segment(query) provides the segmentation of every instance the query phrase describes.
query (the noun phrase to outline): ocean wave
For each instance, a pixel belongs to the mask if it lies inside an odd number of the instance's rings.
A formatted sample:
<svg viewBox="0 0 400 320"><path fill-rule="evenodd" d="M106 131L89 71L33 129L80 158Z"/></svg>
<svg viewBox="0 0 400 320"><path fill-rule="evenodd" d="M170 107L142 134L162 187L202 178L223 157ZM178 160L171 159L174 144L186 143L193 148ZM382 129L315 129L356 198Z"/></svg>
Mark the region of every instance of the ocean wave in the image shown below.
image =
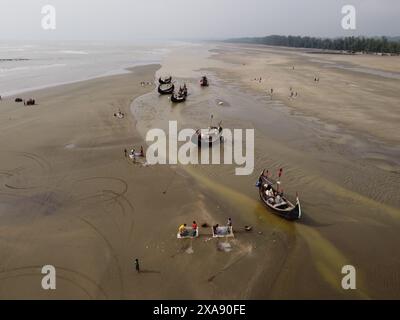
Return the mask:
<svg viewBox="0 0 400 320"><path fill-rule="evenodd" d="M85 51L71 50L62 50L57 52L65 54L82 55L88 55L89 53Z"/></svg>
<svg viewBox="0 0 400 320"><path fill-rule="evenodd" d="M51 65L46 65L28 66L23 66L11 68L0 68L0 74L8 73L12 72L21 71L29 71L46 69L53 68L61 67L65 67L67 65L65 64L49 64Z"/></svg>

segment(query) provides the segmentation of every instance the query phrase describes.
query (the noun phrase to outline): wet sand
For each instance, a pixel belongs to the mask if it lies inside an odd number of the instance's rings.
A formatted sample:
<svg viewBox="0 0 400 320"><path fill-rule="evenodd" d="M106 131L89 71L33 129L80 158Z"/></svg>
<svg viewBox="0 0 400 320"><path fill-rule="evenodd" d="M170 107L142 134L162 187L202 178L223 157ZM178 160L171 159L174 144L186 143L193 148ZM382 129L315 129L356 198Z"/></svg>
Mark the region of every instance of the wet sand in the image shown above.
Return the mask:
<svg viewBox="0 0 400 320"><path fill-rule="evenodd" d="M186 184L177 179L167 201L163 193L174 173L167 167L154 167L148 168L136 165L124 158L123 149L134 146L138 149L144 143L135 130L135 122L129 110L130 105L134 99L154 89L154 85L141 87L140 81L153 81L155 72L160 66L137 67L129 74L116 76L82 82L21 95L24 99L33 96L38 102L38 106L28 107L13 102L13 97L1 100L0 177L0 261L0 297L37 299L50 298L107 299L164 297L182 297L186 293L175 286L183 284L177 280L172 265L164 262L176 252L175 233L176 226L169 221L180 214L182 207L194 197ZM50 292L41 289L41 267L48 264L53 265L57 268L57 290ZM135 258L139 258L143 272L140 276L135 273L133 262ZM126 114L125 119L117 119L113 115L119 109Z"/></svg>
<svg viewBox="0 0 400 320"><path fill-rule="evenodd" d="M141 86L140 81L152 81L159 66L135 67L132 73L88 81L22 94L22 98L34 97L39 104L30 108L14 102L14 96L1 101L1 109L0 234L0 298L8 299L173 299L266 297L269 293L265 289L254 295L253 289L272 285L276 277L268 267L285 258L287 250L279 235L263 233L263 222L256 219L251 222L257 232L247 233L239 230L244 221L214 195L213 189L201 184L195 174L175 166L147 166L135 165L124 157L123 149L144 145L143 139L135 127L147 123L141 119L137 123L129 108L149 96L158 98L154 86ZM211 240L211 228L202 228L200 239L177 241L177 226L183 222L190 224L194 218L200 224L224 223L231 215L237 227L237 238L229 241L232 250L226 247L226 241ZM45 265L54 265L57 271L57 290L45 292L41 287L42 276L41 269ZM244 276L232 283L232 277L244 269L248 270ZM137 275L134 265L135 258L140 259L141 273ZM125 119L117 119L112 115L119 110L125 113ZM148 112L154 108L164 108L162 103L149 107ZM260 280L263 270L268 270L269 276Z"/></svg>
<svg viewBox="0 0 400 320"><path fill-rule="evenodd" d="M18 105L8 99L0 103L0 261L0 298L158 299L241 299L400 298L400 288L398 243L400 223L399 174L399 139L396 129L398 113L395 102L399 100L399 80L341 69L322 67L331 57L317 57L325 63L311 61L317 56L262 47L203 44L173 51L160 66L137 67L132 73L47 89L29 94L40 102L35 108ZM255 170L251 176L236 177L233 166L142 166L133 164L124 158L123 149L144 144L143 139L149 128L167 128L169 120L177 120L179 128L199 128L208 126L210 113L227 128L254 128L256 133ZM275 172L282 166L285 171L283 181L285 193L292 196L299 191L305 218L297 223L287 222L269 213L260 203L255 183L258 174L265 166ZM209 228L200 228L200 239L178 241L175 236L180 223L224 223L229 216L233 219L236 235L232 240L213 241ZM151 86L140 87L140 81L153 81L158 75L172 73L180 83L187 82L190 94L186 103L173 106L166 96L161 98ZM49 292L41 290L40 266L54 264L58 271L57 291ZM357 268L357 291L344 291L341 287L341 267L350 263ZM199 76L207 73L212 86L203 89L199 87ZM111 115L120 108L127 116L119 121ZM143 273L136 274L133 263L139 257ZM289 86L299 93L296 99L288 99ZM244 225L253 225L253 232L243 232ZM266 93L271 86L276 91L272 99ZM373 100L383 111L378 118ZM318 84L313 82L314 75L321 77ZM253 79L262 76L261 84Z"/></svg>
<svg viewBox="0 0 400 320"><path fill-rule="evenodd" d="M255 225L257 230L262 232L262 237L251 237L251 254L243 257L242 272L252 277L244 282L250 286L244 298L398 298L400 287L398 270L399 258L397 251L400 205L399 189L400 181L399 145L397 125L400 81L396 79L343 69L335 66L328 69L322 66L332 62L332 56L316 56L299 51L225 45L191 48L165 60L159 74L169 73L176 68L177 83L188 83L190 96L184 105L171 105L167 98L149 94L135 104L135 117L144 120L138 128L143 135L150 127L167 128L167 120L178 120L179 128L207 126L212 113L216 122L222 119L225 128L256 128L256 170L250 177L236 177L232 166L201 166L181 168L203 188L209 202L215 202L240 225ZM276 173L281 166L285 168L284 191L293 197L298 190L303 204L304 218L299 224L288 223L273 216L260 205L254 184L260 171L265 167ZM348 263L354 265L358 273L358 290L351 292L341 289L341 268ZM398 57L367 57L378 62L370 68L379 69L381 65L397 64ZM207 90L199 88L198 81L201 74L208 74L212 84ZM348 63L353 68L363 67L363 63L352 56ZM290 87L299 94L296 98L290 98ZM272 98L267 93L272 86L275 90ZM203 58L209 49L212 53L208 59ZM314 74L321 79L318 83L314 83ZM224 276L235 276L234 270ZM250 256L260 262L255 265ZM347 89L352 82L359 84ZM238 244L244 238L237 237ZM232 289L232 297L238 297ZM388 59L383 64L380 59ZM253 79L261 77L263 81Z"/></svg>

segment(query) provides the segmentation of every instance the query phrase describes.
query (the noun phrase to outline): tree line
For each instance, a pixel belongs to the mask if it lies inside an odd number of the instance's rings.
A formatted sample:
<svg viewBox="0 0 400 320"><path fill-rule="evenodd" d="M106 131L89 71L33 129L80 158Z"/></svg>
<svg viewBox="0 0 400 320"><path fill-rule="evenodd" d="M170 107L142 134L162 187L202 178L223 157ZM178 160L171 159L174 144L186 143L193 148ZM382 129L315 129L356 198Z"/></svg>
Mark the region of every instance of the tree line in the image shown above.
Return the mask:
<svg viewBox="0 0 400 320"><path fill-rule="evenodd" d="M352 37L336 38L332 39L328 38L324 38L293 36L288 36L270 35L272 36L233 39L227 40L227 42L244 43L259 44L275 46L280 46L302 48L307 48L344 51L351 52L378 53L400 54L400 41L393 40L386 37Z"/></svg>

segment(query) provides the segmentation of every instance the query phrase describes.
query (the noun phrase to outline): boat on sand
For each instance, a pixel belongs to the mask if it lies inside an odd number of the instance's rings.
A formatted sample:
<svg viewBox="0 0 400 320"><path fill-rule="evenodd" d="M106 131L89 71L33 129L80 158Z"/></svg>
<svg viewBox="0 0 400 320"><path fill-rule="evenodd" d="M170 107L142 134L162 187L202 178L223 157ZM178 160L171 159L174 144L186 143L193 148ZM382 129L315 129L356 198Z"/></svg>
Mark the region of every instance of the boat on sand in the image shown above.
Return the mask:
<svg viewBox="0 0 400 320"><path fill-rule="evenodd" d="M158 92L162 95L166 95L171 94L173 93L175 88L174 84L170 83L168 84L160 84L158 88Z"/></svg>
<svg viewBox="0 0 400 320"><path fill-rule="evenodd" d="M172 76L167 76L169 77L163 77L165 78L161 77L159 79L159 84L170 84L172 81Z"/></svg>

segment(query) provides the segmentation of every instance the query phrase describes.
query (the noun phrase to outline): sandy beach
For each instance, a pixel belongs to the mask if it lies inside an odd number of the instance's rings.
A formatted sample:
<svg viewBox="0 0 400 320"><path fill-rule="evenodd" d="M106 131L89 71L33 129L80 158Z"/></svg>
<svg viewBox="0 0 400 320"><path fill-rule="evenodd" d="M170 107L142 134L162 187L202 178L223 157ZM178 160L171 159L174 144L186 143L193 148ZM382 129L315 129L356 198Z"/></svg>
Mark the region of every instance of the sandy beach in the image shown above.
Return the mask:
<svg viewBox="0 0 400 320"><path fill-rule="evenodd" d="M315 55L305 51L259 46L208 43L173 49L161 64L136 67L129 73L74 83L22 94L22 98L34 97L39 105L28 107L14 102L14 97L3 98L0 106L0 299L231 299L395 299L400 297L400 257L397 246L400 239L400 158L399 103L400 98L399 57ZM227 128L255 129L255 170L251 176L234 176L234 166L145 166L133 163L124 157L124 149L147 147L144 138L149 128L167 128L169 120L177 120L179 128L207 127L211 114ZM298 191L304 208L304 219L294 223L283 220L270 213L261 203L254 185L262 169L268 168L274 173L282 166L284 170L283 184L286 193L292 196ZM212 240L210 228L200 228L201 237L194 240L176 240L177 227L182 223L224 224L229 216L234 220L235 239ZM178 83L188 83L189 99L181 105L172 105L168 98L159 96L154 85L141 85L142 81L154 83L158 76L171 73ZM348 263L357 267L357 291L346 291L341 288L341 268ZM44 291L41 287L42 265L54 265L57 270L57 291ZM199 79L205 73L211 82L210 88L200 88ZM133 263L136 258L140 260L142 272L137 274ZM126 115L122 120L112 115L119 110ZM244 232L245 225L254 227L252 232Z"/></svg>

